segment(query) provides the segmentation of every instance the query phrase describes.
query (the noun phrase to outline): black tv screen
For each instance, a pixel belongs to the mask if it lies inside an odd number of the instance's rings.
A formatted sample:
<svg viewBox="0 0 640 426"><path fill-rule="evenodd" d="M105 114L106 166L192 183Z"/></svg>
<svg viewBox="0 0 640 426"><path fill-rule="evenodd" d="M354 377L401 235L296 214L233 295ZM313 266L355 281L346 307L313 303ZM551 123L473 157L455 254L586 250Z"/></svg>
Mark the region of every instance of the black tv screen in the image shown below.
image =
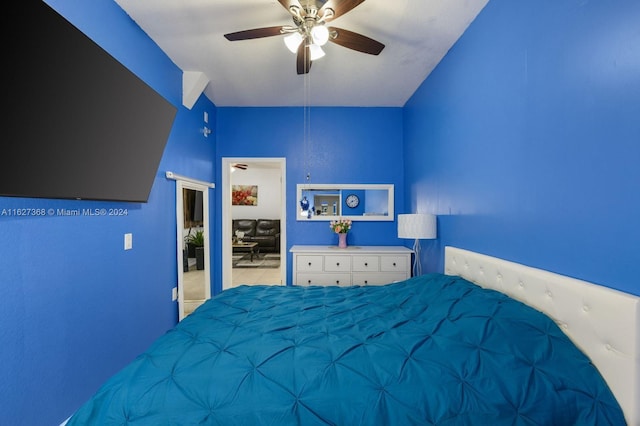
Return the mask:
<svg viewBox="0 0 640 426"><path fill-rule="evenodd" d="M4 135L0 152L0 195L25 197L147 202L176 113L176 108L43 1L27 1L20 6L29 8L18 30L4 46L10 58L5 63L5 83L9 96L5 106Z"/></svg>

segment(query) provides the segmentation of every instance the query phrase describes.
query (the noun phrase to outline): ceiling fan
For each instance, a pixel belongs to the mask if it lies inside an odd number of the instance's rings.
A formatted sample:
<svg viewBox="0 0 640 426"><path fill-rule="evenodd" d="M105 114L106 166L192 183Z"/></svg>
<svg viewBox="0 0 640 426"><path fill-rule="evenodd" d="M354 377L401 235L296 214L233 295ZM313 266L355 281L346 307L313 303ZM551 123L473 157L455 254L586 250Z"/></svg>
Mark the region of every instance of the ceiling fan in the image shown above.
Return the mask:
<svg viewBox="0 0 640 426"><path fill-rule="evenodd" d="M294 25L288 25L251 29L225 34L224 37L231 41L246 40L287 34L285 41L288 48L297 55L296 66L298 74L305 74L309 72L312 61L324 56L321 46L328 41L356 51L374 55L378 55L385 47L382 43L360 34L340 28L326 25L330 21L350 11L366 0L328 0L324 2L320 0L278 0L288 11L292 16Z"/></svg>

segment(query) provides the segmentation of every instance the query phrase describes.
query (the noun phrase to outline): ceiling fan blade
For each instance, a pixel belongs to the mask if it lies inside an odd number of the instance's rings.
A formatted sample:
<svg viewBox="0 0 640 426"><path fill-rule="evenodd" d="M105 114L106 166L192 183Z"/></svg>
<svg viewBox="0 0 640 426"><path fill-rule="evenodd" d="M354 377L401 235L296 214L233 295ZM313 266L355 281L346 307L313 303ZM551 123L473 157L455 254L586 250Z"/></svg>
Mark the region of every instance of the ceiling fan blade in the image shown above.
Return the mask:
<svg viewBox="0 0 640 426"><path fill-rule="evenodd" d="M295 6L301 9L302 9L300 2L297 0L278 0L280 4L284 7L289 11L291 6Z"/></svg>
<svg viewBox="0 0 640 426"><path fill-rule="evenodd" d="M366 0L329 0L318 10L318 15L324 18L326 9L332 9L334 13L325 17L325 21L327 22L347 13L353 9L357 6Z"/></svg>
<svg viewBox="0 0 640 426"><path fill-rule="evenodd" d="M273 27L269 27L246 30L225 34L224 37L230 41L234 41L252 39L280 35L285 34L282 32L283 26L277 26Z"/></svg>
<svg viewBox="0 0 640 426"><path fill-rule="evenodd" d="M374 55L377 55L384 49L385 45L377 41L363 35L347 30L335 27L328 27L330 35L329 41L350 49Z"/></svg>
<svg viewBox="0 0 640 426"><path fill-rule="evenodd" d="M298 49L296 62L297 72L298 75L305 74L309 72L311 66L310 53L310 47L303 42L300 45Z"/></svg>

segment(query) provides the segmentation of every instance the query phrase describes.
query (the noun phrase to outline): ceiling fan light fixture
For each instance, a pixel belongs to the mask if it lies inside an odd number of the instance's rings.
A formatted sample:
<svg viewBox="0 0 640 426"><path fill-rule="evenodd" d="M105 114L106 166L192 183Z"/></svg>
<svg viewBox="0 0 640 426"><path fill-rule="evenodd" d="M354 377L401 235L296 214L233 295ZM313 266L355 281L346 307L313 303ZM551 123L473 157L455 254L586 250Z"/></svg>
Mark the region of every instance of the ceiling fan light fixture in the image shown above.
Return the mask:
<svg viewBox="0 0 640 426"><path fill-rule="evenodd" d="M315 25L311 30L311 35L315 45L316 44L322 46L326 44L329 38L329 31L327 27L323 25Z"/></svg>
<svg viewBox="0 0 640 426"><path fill-rule="evenodd" d="M250 29L224 34L225 38L230 41L246 40L285 35L284 40L286 46L296 57L296 73L300 75L309 73L311 62L324 57L325 53L321 47L329 41L352 50L377 56L385 47L382 43L363 35L344 29L326 26L327 22L347 13L366 0L279 0L279 3L287 9L293 18L293 24Z"/></svg>
<svg viewBox="0 0 640 426"><path fill-rule="evenodd" d="M293 53L297 53L298 48L303 39L302 35L298 32L294 32L284 38L285 45L286 45L289 50Z"/></svg>
<svg viewBox="0 0 640 426"><path fill-rule="evenodd" d="M325 52L323 50L319 45L315 44L311 44L309 47L310 55L310 61L314 61L321 58L325 56Z"/></svg>

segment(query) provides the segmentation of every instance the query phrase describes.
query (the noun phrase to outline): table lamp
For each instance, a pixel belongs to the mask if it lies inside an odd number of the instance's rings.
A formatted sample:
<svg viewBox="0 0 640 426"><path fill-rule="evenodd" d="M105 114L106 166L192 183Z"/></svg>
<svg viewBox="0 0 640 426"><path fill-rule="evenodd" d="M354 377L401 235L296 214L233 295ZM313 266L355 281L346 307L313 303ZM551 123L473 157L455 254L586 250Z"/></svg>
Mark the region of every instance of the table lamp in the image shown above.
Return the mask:
<svg viewBox="0 0 640 426"><path fill-rule="evenodd" d="M422 274L421 266L420 239L433 239L437 238L436 216L432 214L398 214L398 238L415 239L413 248L415 256L413 268L413 276L418 276Z"/></svg>

